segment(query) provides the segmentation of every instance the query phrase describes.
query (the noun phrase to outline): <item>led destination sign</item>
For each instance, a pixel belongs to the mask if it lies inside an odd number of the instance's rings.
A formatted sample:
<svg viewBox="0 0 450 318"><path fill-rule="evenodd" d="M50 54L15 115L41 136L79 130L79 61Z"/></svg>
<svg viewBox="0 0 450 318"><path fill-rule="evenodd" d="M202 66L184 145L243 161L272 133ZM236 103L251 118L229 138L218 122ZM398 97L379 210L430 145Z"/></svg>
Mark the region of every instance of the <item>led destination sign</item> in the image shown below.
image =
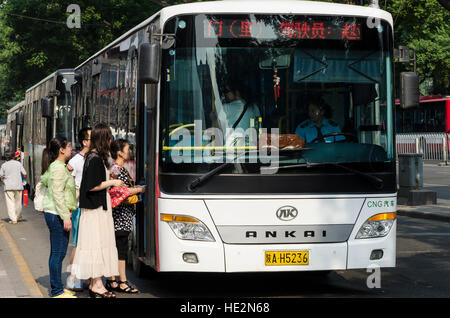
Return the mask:
<svg viewBox="0 0 450 318"><path fill-rule="evenodd" d="M271 39L283 38L290 39L330 40L361 40L361 26L357 23L346 23L344 22L337 24L327 21L310 21L288 22L255 20L251 21L242 19L223 19L221 20L203 19L204 29L204 38L236 38Z"/></svg>

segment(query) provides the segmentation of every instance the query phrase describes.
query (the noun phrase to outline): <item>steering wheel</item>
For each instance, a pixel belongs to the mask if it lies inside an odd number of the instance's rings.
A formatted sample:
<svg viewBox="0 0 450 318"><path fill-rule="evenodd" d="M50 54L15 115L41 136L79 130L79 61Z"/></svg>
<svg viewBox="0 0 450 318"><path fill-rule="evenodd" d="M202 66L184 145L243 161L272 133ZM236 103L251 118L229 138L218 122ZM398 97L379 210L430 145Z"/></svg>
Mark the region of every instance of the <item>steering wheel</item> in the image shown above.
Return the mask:
<svg viewBox="0 0 450 318"><path fill-rule="evenodd" d="M326 134L321 137L317 137L315 138L311 141L308 143L313 143L317 140L319 140L323 139L324 140L319 142L325 142L325 138L330 137L343 136L347 137L343 140L341 141L345 141L348 139L352 139L351 140L356 143L358 142L358 138L356 135L349 133L345 133L339 132L337 133L332 133ZM336 141L336 138L334 138L334 142L340 142L340 141ZM348 138L349 137L351 138Z"/></svg>
<svg viewBox="0 0 450 318"><path fill-rule="evenodd" d="M195 124L193 123L189 124L183 124L175 128L169 132L169 136L170 136L175 133L175 132L184 128L191 127L195 127Z"/></svg>

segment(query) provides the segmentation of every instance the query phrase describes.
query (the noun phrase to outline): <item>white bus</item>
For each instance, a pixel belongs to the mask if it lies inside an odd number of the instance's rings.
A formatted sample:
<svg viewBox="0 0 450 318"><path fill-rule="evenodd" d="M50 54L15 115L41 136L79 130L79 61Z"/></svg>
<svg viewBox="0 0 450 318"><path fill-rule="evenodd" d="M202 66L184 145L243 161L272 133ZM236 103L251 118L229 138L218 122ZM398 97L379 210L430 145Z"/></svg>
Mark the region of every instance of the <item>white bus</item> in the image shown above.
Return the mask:
<svg viewBox="0 0 450 318"><path fill-rule="evenodd" d="M100 121L109 123L117 136L132 139L135 161L130 166L138 182L147 183L147 191L138 209L131 253L135 270L139 272L144 263L159 272L235 272L322 271L366 268L370 266L394 267L396 262L396 181L394 129L393 70L393 22L390 14L377 8L306 1L228 1L201 2L166 7L110 44L76 68L75 105L76 124L91 125ZM273 142L291 139L298 143L282 148L268 147L261 132L271 134ZM239 127L250 134L238 133Z"/></svg>

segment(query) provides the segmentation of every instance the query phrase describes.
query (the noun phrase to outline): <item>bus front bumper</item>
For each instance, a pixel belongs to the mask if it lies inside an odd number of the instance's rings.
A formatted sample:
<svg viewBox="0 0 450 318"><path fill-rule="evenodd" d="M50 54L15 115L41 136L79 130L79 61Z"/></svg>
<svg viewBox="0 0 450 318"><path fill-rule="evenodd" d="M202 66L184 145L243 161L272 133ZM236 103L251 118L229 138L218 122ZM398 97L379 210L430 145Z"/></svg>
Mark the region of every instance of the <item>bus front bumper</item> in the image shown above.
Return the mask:
<svg viewBox="0 0 450 318"><path fill-rule="evenodd" d="M376 266L381 268L386 267L396 267L396 222L388 235L382 238L366 239L357 239L350 237L348 241L339 243L307 244L226 244L219 239L214 242L202 242L177 239L167 224L161 224L160 233L161 242L159 259L161 272L272 272L295 271L316 271L333 270L366 269ZM291 253L307 253L307 261L300 265L283 263L283 264L267 263L268 252ZM197 261L192 263L192 259Z"/></svg>

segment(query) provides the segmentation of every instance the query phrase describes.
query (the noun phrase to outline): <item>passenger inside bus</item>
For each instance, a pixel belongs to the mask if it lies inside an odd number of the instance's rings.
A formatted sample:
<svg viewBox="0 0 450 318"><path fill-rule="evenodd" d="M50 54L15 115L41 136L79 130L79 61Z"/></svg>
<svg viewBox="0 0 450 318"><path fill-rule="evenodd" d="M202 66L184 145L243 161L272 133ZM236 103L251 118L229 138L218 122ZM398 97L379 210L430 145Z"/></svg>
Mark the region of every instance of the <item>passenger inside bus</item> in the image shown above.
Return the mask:
<svg viewBox="0 0 450 318"><path fill-rule="evenodd" d="M227 83L223 89L223 95L226 102L222 105L222 109L218 111L218 119L222 126L228 128L241 128L245 130L250 128L250 121L252 118L256 118L260 116L260 113L258 108L255 104L250 101L246 101L242 95L238 85L234 83Z"/></svg>
<svg viewBox="0 0 450 318"><path fill-rule="evenodd" d="M240 128L244 131L250 128L254 128L256 122L260 116L260 112L258 107L249 97L240 92L242 87L242 93L247 91L243 85L235 81L228 81L221 90L223 103L221 108L217 108L216 111L211 113L211 118L213 125L221 129L223 134L226 137L225 146L238 146L238 139L243 136L238 132L232 131L230 135L227 135L227 129L231 129L235 130Z"/></svg>
<svg viewBox="0 0 450 318"><path fill-rule="evenodd" d="M333 142L343 140L346 138L341 135L325 137L328 135L335 133L341 133L341 130L338 124L327 116L325 116L327 112L330 113L330 107L320 98L316 99L310 99L308 103L308 112L309 118L298 125L295 132L298 135L307 143L318 142Z"/></svg>

